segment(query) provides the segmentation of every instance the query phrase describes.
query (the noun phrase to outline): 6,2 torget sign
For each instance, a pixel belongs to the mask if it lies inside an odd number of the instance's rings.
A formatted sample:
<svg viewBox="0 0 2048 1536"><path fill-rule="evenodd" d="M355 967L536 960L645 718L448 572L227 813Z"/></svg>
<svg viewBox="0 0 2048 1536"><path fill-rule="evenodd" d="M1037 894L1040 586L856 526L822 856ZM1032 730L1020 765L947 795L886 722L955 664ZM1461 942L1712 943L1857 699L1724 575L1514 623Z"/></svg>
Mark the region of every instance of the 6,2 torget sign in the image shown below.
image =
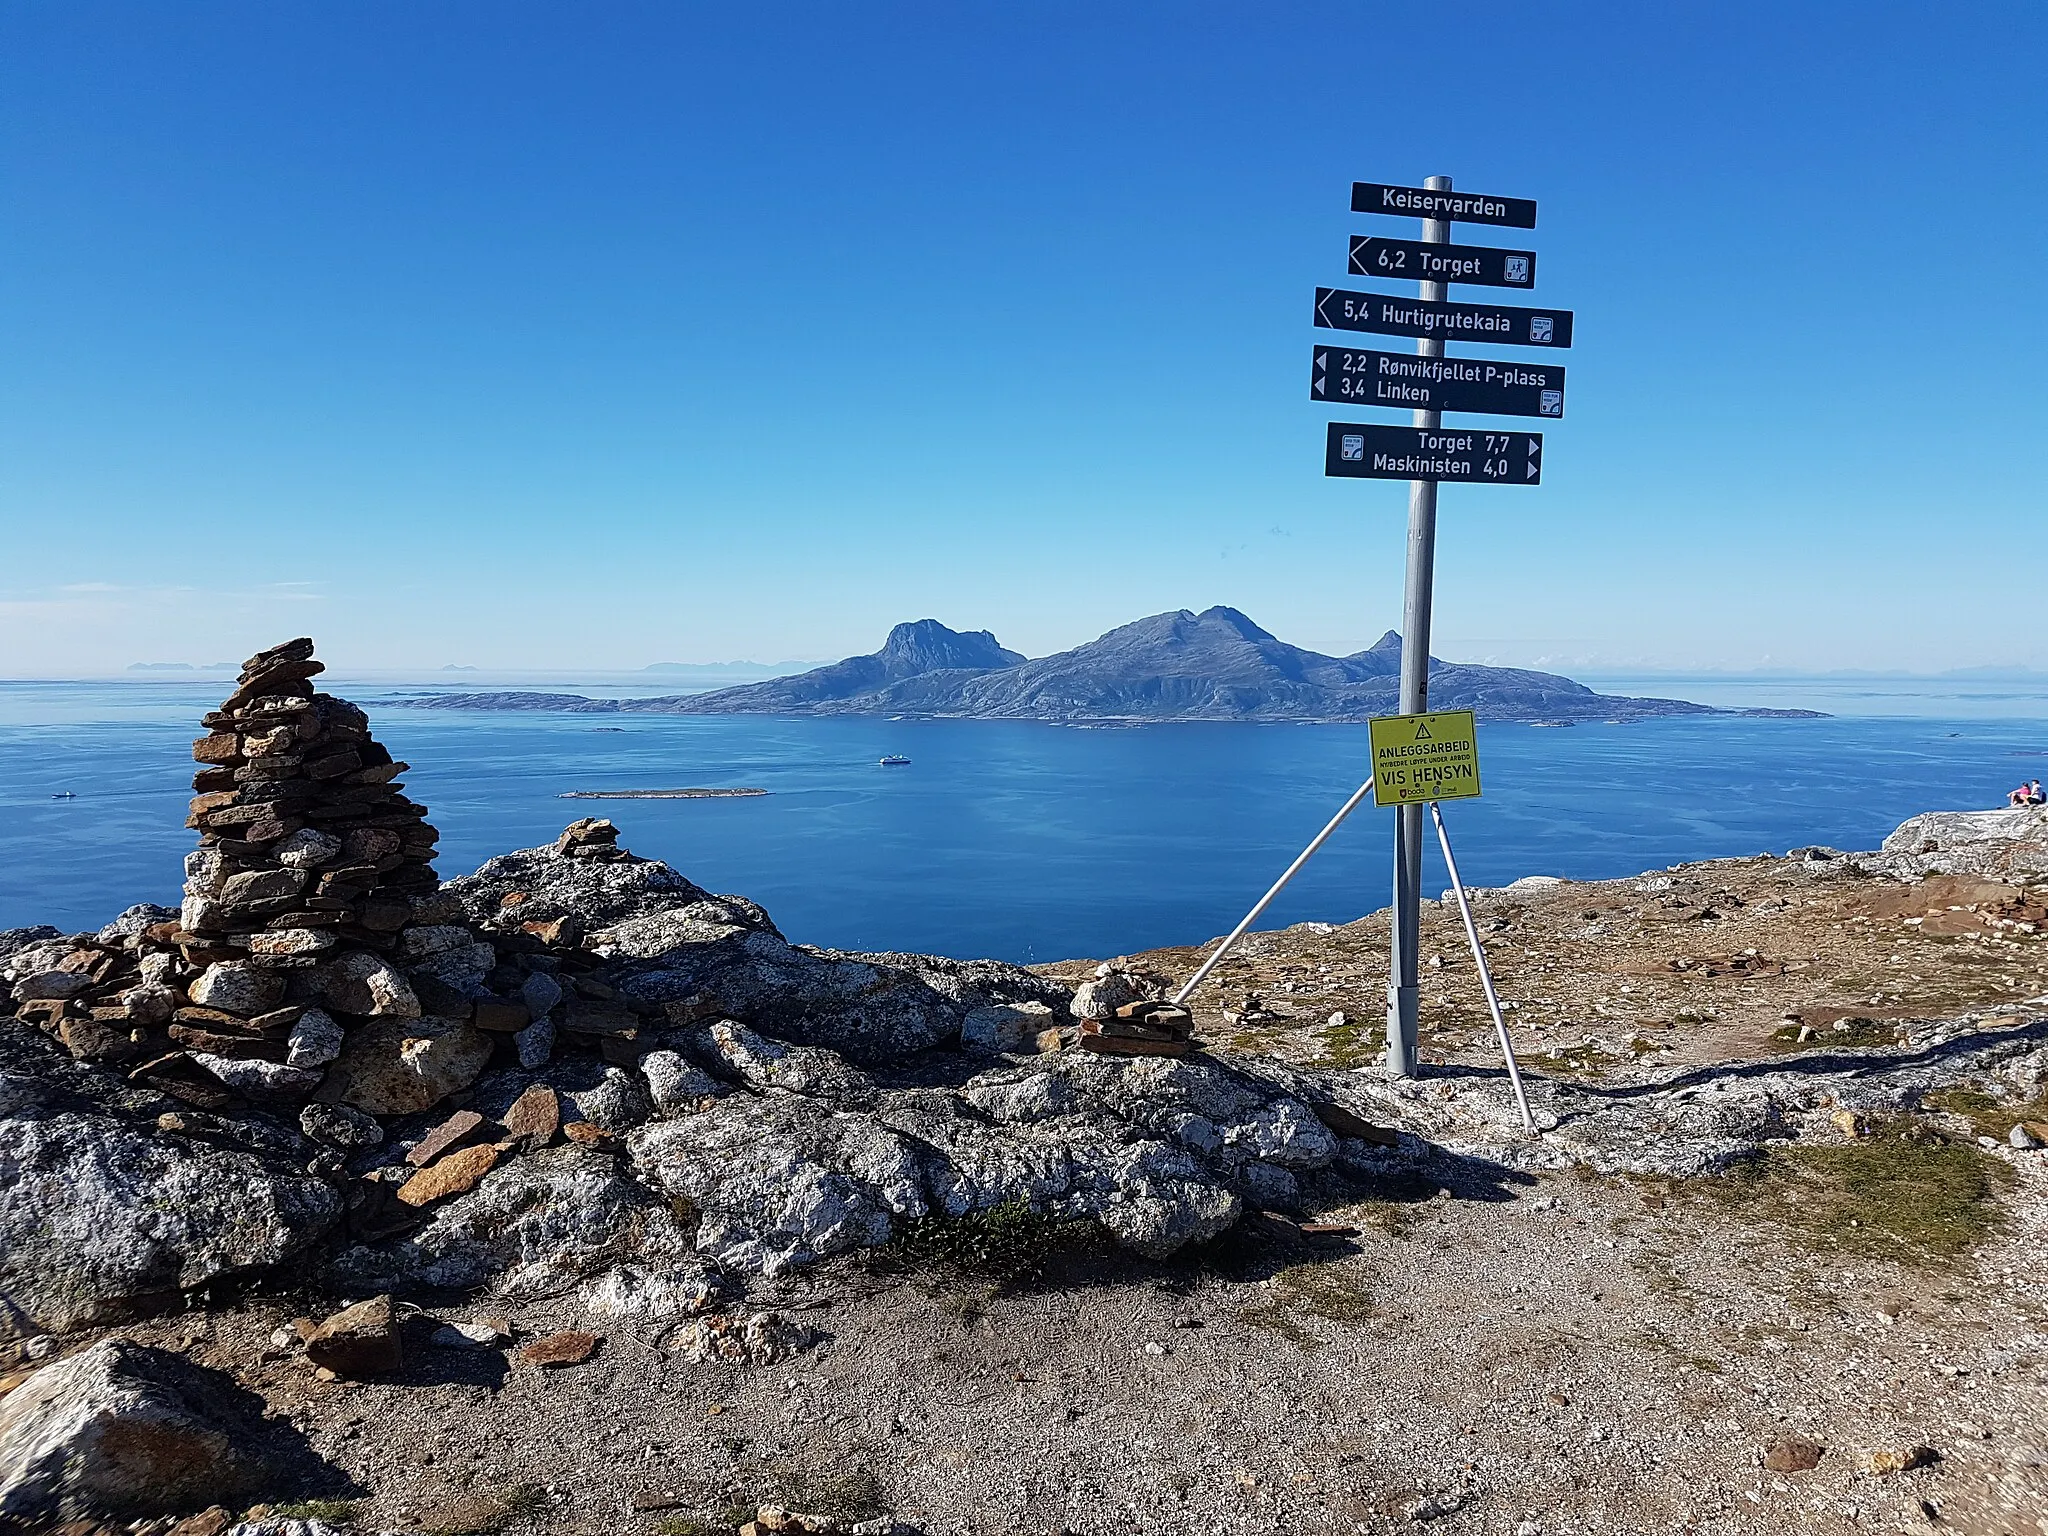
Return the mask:
<svg viewBox="0 0 2048 1536"><path fill-rule="evenodd" d="M1359 235L1350 238L1349 270L1353 275L1432 282L1532 288L1535 281L1535 252Z"/></svg>

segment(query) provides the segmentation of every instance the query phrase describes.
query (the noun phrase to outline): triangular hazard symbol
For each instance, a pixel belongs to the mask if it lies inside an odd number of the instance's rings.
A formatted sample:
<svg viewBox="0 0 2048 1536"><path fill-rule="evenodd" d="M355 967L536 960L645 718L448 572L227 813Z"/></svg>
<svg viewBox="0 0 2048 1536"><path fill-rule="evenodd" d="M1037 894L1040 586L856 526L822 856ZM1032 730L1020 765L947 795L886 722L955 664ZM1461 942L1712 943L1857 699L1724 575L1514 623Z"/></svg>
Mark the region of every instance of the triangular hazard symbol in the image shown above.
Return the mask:
<svg viewBox="0 0 2048 1536"><path fill-rule="evenodd" d="M1425 722L1418 721L1416 726L1415 741L1433 740Z"/></svg>

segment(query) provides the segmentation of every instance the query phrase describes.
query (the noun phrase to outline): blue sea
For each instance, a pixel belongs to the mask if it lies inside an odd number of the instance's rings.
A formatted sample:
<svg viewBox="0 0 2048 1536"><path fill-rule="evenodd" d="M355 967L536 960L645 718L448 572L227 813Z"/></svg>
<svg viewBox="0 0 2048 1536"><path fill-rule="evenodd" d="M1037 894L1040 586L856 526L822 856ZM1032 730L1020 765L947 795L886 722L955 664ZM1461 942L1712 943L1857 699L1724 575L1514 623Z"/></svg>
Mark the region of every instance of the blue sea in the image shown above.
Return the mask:
<svg viewBox="0 0 2048 1536"><path fill-rule="evenodd" d="M579 815L610 815L633 852L666 859L702 886L758 899L793 941L1040 961L1199 941L1226 931L1365 777L1364 727L1210 724L1083 728L1012 722L436 712L389 707L392 696L421 688L322 679L371 711L374 732L413 768L405 782L441 830L440 873L463 874L494 853L549 840ZM1494 886L1531 873L1610 878L1682 861L1816 844L1869 849L1905 817L1926 809L1995 807L2021 778L2048 777L2048 683L1597 678L1601 689L1835 712L1822 720L1703 718L1561 728L1481 725L1483 798L1444 807L1467 881ZM196 722L231 685L213 681L0 682L0 928L45 922L70 930L96 927L136 900L176 903ZM1348 920L1388 903L1391 813L1364 807L1269 912L1264 924ZM559 798L567 791L683 787L759 787L761 798L594 802ZM1445 884L1432 850L1431 892Z"/></svg>

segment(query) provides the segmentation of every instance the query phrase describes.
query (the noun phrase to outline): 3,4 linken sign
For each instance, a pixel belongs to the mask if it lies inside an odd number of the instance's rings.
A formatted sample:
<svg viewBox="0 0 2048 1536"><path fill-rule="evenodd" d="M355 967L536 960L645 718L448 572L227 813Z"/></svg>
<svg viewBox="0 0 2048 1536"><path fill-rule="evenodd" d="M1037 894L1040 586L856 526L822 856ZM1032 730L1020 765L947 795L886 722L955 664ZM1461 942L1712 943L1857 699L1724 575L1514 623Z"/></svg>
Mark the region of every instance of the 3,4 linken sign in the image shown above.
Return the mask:
<svg viewBox="0 0 2048 1536"><path fill-rule="evenodd" d="M1314 348L1311 383L1312 400L1441 411L1561 418L1564 410L1564 368L1548 362L1527 363L1471 358L1433 358L1413 354L1326 346Z"/></svg>

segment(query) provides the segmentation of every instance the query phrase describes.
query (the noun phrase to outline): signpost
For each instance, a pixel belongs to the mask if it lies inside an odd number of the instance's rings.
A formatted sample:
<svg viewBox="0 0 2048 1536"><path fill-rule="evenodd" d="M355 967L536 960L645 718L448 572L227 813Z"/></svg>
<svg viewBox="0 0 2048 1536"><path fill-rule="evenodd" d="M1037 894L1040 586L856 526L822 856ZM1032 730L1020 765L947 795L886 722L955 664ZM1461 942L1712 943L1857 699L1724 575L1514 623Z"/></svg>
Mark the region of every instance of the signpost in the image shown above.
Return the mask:
<svg viewBox="0 0 2048 1536"><path fill-rule="evenodd" d="M1420 714L1377 717L1368 722L1372 758L1375 804L1381 806L1409 805L1456 798L1478 798L1481 793L1473 711L1441 711Z"/></svg>
<svg viewBox="0 0 2048 1536"><path fill-rule="evenodd" d="M1383 237L1352 235L1348 270L1354 275L1407 280L1423 280L1521 288L1535 286L1535 252L1449 244L1438 245Z"/></svg>
<svg viewBox="0 0 2048 1536"><path fill-rule="evenodd" d="M1414 356L1322 345L1314 353L1310 396L1317 401L1409 407L1412 426L1333 422L1326 427L1326 476L1410 481L1398 714L1369 721L1374 771L1173 997L1182 1006L1284 888L1368 794L1395 811L1394 905L1387 1001L1387 1069L1396 1076L1414 1076L1418 1046L1421 855L1424 805L1432 818L1525 1129L1536 1130L1485 953L1454 858L1438 802L1480 795L1474 716L1470 711L1428 711L1427 698L1438 484L1445 482L1533 485L1540 483L1543 436L1522 430L1444 429L1441 411L1561 417L1565 374L1560 366L1445 357L1445 340L1478 338L1532 347L1568 348L1572 334L1571 311L1446 302L1450 281L1526 288L1534 285L1535 253L1450 244L1451 221L1534 228L1535 202L1453 192L1449 178L1432 177L1420 188L1356 182L1352 211L1423 218L1422 241L1354 235L1349 268L1355 275L1419 279L1418 299L1318 287L1313 321L1319 327L1416 337Z"/></svg>
<svg viewBox="0 0 2048 1536"><path fill-rule="evenodd" d="M1412 354L1325 346L1314 349L1310 398L1320 401L1461 412L1558 418L1563 415L1565 368L1548 363L1524 363L1482 359L1422 358Z"/></svg>
<svg viewBox="0 0 2048 1536"><path fill-rule="evenodd" d="M1540 483L1542 434L1519 431L1403 427L1332 422L1327 429L1325 474L1330 477L1534 485Z"/></svg>
<svg viewBox="0 0 2048 1536"><path fill-rule="evenodd" d="M1571 346L1572 312L1563 310L1542 310L1499 305L1433 301L1427 290L1444 291L1442 281L1424 280L1425 298L1419 301L1396 296L1317 287L1314 323L1320 327L1438 340L1459 339L1562 348Z"/></svg>
<svg viewBox="0 0 2048 1536"><path fill-rule="evenodd" d="M1327 426L1324 473L1332 478L1408 478L1410 494L1399 701L1401 719L1428 721L1427 692L1438 484L1443 483L1540 484L1543 438L1534 432L1443 429L1443 410L1557 418L1563 414L1563 368L1445 357L1445 340L1477 340L1548 349L1572 345L1571 311L1447 301L1450 282L1526 288L1535 284L1534 252L1451 244L1451 222L1534 229L1534 201L1455 192L1448 177L1432 177L1421 188L1363 182L1353 184L1352 211L1423 219L1421 241L1370 235L1352 237L1349 268L1357 276L1418 279L1418 298L1318 287L1313 317L1317 327L1418 338L1415 356L1340 347L1317 347L1311 381L1311 398L1354 405L1406 406L1413 412L1410 428L1339 422ZM1424 799L1431 802L1448 857L1449 843L1433 805L1467 781L1450 769L1470 766L1470 793L1477 793L1476 753L1443 759L1448 778L1408 779L1379 758L1383 732L1397 727L1374 723L1375 783L1391 775L1378 803L1395 805L1394 911L1388 989L1388 1069L1398 1076L1414 1075L1418 1040L1420 887Z"/></svg>

